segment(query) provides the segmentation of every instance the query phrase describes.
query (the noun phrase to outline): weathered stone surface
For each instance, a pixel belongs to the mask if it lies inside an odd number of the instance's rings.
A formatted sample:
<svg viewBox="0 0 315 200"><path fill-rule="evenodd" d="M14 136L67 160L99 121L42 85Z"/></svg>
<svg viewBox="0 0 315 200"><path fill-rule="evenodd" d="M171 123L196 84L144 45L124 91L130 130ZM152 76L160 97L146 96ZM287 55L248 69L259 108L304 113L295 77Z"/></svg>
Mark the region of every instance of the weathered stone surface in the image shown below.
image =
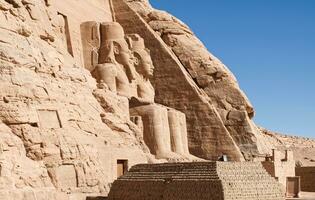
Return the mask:
<svg viewBox="0 0 315 200"><path fill-rule="evenodd" d="M315 192L315 167L297 167L296 170L296 175L301 177L301 187L302 191L313 192Z"/></svg>
<svg viewBox="0 0 315 200"><path fill-rule="evenodd" d="M24 199L67 200L72 199L85 200L87 196L106 196L112 183L120 172L136 164L175 161L189 161L199 159L189 154L215 160L224 154L231 160L239 161L252 159L256 155L269 152L274 147L282 148L287 143L286 138L279 138L261 133L251 119L255 113L247 98L239 88L233 75L220 61L210 54L184 23L165 12L154 10L146 0L137 1L114 0L112 6L110 0L91 0L87 1L67 0L0 0L0 199ZM297 159L303 160L306 150L302 149ZM112 20L117 19L123 28L113 29L109 27L120 25ZM156 150L167 149L163 156L158 156ZM313 162L311 157L307 157L308 164ZM160 131L146 130L153 127ZM121 76L116 75L118 67ZM138 108L145 105L147 109ZM161 146L156 145L159 139ZM297 148L292 141L292 147Z"/></svg>
<svg viewBox="0 0 315 200"><path fill-rule="evenodd" d="M46 199L57 200L59 199L64 200L68 199L65 195L56 191L50 179L49 175L45 166L43 162L37 162L27 157L23 143L21 139L11 132L10 128L1 122L0 123L0 192L0 199L7 200L13 200L35 199L37 196L37 199Z"/></svg>
<svg viewBox="0 0 315 200"><path fill-rule="evenodd" d="M200 89L187 72L178 59L170 49L163 41L149 26L145 21L122 0L115 0L113 3L117 20L124 28L127 33L137 33L144 38L146 47L150 49L153 62L155 66L154 76L151 80L156 92L155 101L181 111L186 114L190 152L199 157L211 159L216 159L223 154L227 154L233 160L242 160L243 157L239 149L222 121L216 108L211 104L210 99L203 90ZM144 7L139 5L139 9Z"/></svg>
<svg viewBox="0 0 315 200"><path fill-rule="evenodd" d="M67 7L61 8L61 1L53 1L51 5L39 0L29 1L23 1L19 0L11 1L0 0L0 108L0 120L7 126L1 125L1 145L3 161L0 178L3 182L0 196L6 199L37 199L55 199L65 199L69 197L66 193L81 194L82 199L89 194L99 194L106 195L109 191L110 183L117 178L116 167L118 159L128 160L129 166L139 163L146 163L149 158L152 162L149 152L142 139L137 136L138 127L130 121L126 114L122 115L123 111L119 111L121 100L108 94L107 90L98 91L96 82L81 61L81 45L80 22L98 19L112 21L108 6L80 18L80 9L93 8L101 2L96 0L90 3L84 3L78 6L76 1L66 1ZM71 6L78 8L76 15L71 10ZM55 197L58 193L65 194L64 198Z"/></svg>

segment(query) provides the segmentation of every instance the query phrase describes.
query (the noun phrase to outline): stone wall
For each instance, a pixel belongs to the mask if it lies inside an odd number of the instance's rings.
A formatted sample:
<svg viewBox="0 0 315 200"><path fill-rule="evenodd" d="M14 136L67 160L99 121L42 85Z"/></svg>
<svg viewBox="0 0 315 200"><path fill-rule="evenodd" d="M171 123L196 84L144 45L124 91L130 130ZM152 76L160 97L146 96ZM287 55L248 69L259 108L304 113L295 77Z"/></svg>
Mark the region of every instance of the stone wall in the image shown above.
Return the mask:
<svg viewBox="0 0 315 200"><path fill-rule="evenodd" d="M109 195L109 200L135 200L142 199L151 200L155 199L174 200L180 199L183 200L189 200L196 199L201 200L205 199L210 200L227 200L238 199L247 200L257 199L280 200L284 200L284 194L281 187L264 169L260 163L244 162L235 163L231 162L205 162L201 163L183 163L169 164L139 165L135 166L125 175L115 181Z"/></svg>
<svg viewBox="0 0 315 200"><path fill-rule="evenodd" d="M285 191L279 183L272 177L266 172L261 163L257 162L244 162L236 163L222 162L218 162L217 167L218 174L222 182L224 193L224 199L240 199L244 200L261 199L267 199L271 200L280 199L284 199Z"/></svg>
<svg viewBox="0 0 315 200"><path fill-rule="evenodd" d="M282 186L285 191L287 187L287 178L290 177L295 177L295 161L293 157L293 152L288 150L286 150L284 154L280 151L273 150L273 155L270 161L266 161L262 162L263 165L267 172L273 177L275 177Z"/></svg>
<svg viewBox="0 0 315 200"><path fill-rule="evenodd" d="M301 189L302 191L311 192L315 192L315 167L297 167L296 170L296 175L301 177Z"/></svg>

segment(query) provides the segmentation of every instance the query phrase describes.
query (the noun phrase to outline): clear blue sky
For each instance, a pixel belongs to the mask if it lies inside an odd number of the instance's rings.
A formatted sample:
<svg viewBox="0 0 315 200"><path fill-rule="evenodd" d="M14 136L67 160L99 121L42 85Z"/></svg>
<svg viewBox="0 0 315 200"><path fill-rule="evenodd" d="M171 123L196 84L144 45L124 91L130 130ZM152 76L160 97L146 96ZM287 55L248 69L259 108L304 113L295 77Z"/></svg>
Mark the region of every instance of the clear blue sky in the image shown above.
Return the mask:
<svg viewBox="0 0 315 200"><path fill-rule="evenodd" d="M271 130L293 135L297 135L315 138L315 0L193 0L150 0L151 4L156 8L168 11L189 25L195 33L212 53L228 66L237 78L241 87L254 105L256 112L255 123Z"/></svg>

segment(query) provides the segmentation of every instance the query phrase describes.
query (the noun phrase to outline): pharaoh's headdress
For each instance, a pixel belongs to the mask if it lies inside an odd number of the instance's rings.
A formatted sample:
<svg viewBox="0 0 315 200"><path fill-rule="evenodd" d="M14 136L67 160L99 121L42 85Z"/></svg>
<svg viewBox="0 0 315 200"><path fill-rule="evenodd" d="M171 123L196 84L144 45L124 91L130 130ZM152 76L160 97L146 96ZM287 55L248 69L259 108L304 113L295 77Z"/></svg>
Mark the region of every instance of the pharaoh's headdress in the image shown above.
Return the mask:
<svg viewBox="0 0 315 200"><path fill-rule="evenodd" d="M120 40L124 40L125 33L122 27L119 23L115 22L103 22L105 23L101 23L100 27L101 31L101 41L107 41L112 40L110 41Z"/></svg>
<svg viewBox="0 0 315 200"><path fill-rule="evenodd" d="M127 37L127 40L131 50L137 52L143 51L143 50L147 52L148 53L150 53L149 49L145 48L145 46L144 39L140 36L137 34L129 34L125 37Z"/></svg>
<svg viewBox="0 0 315 200"><path fill-rule="evenodd" d="M99 63L115 62L113 43L114 42L124 41L125 34L123 29L121 25L119 23L115 22L103 22L105 23L101 23L100 27L101 33L101 46L99 50Z"/></svg>
<svg viewBox="0 0 315 200"><path fill-rule="evenodd" d="M126 36L126 37L129 47L132 51L134 56L134 64L136 69L138 73L143 74L142 68L139 67L143 65L141 65L140 62L149 63L153 66L153 65L150 54L150 50L146 48L145 47L144 39L140 36L137 34L130 34Z"/></svg>

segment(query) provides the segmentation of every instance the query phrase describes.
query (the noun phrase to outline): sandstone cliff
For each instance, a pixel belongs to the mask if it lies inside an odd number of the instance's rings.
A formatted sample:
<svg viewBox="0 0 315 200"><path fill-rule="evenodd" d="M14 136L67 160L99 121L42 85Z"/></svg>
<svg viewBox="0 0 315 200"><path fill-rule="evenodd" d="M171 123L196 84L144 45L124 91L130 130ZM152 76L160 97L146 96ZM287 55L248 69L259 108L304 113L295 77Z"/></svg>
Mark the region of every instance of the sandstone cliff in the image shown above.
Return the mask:
<svg viewBox="0 0 315 200"><path fill-rule="evenodd" d="M186 114L188 123L189 139L191 152L198 156L205 158L212 159L222 154L229 154L233 160L239 155L231 155L231 151L235 152L240 151L245 159L252 159L253 155L265 154L270 152L270 148L263 138L261 133L251 119L254 117L254 109L246 96L239 87L236 79L229 69L208 51L202 43L184 23L166 12L157 10L151 7L148 1L144 0L139 1L133 0L124 1L122 0L117 0L113 2L117 21L122 24L127 32L136 32L146 39L146 44L151 51L156 70L153 81L157 94L156 101L162 104L177 108ZM166 53L161 57L161 48L165 48ZM175 71L179 69L183 70L180 73ZM194 105L191 109L187 104ZM168 56L168 60L164 59ZM188 102L184 100L188 98Z"/></svg>
<svg viewBox="0 0 315 200"><path fill-rule="evenodd" d="M126 117L126 110L122 110L118 96L107 89L97 88L97 83L88 70L84 68L80 25L86 21L109 22L115 19L122 25L127 33L137 33L145 39L146 46L150 49L155 68L154 76L152 82L156 91L156 102L180 110L186 114L190 152L203 158L216 160L220 155L227 154L231 160L241 161L245 159L249 160L258 155L268 153L273 148L286 146L278 136L271 136L258 129L253 122L254 110L246 96L240 89L234 76L220 61L207 51L203 44L198 40L187 26L171 15L154 9L144 0L114 0L111 9L109 1L97 0L85 1L69 0L65 1L55 0L0 0L0 160L0 199L83 199L90 195L107 195L111 184L117 177L117 161L127 160L129 167L139 163L157 162L150 153L141 136L141 130ZM308 158L310 164L313 158Z"/></svg>
<svg viewBox="0 0 315 200"><path fill-rule="evenodd" d="M0 199L12 200L15 199L36 199L36 197L43 199L49 199L56 200L65 196L61 193L57 193L53 185L50 180L48 173L43 162L37 162L30 159L26 157L26 153L24 148L23 143L19 138L12 133L10 129L2 123L0 123L0 183Z"/></svg>
<svg viewBox="0 0 315 200"><path fill-rule="evenodd" d="M142 140L136 136L139 131L136 126L117 112L117 100L114 95L96 89L96 83L89 72L77 63L73 55L78 49L71 51L66 48L65 25L64 17L60 15L50 1L34 0L0 0L0 119L3 123L0 128L1 152L0 175L1 183L0 189L1 197L16 199L37 199L31 197L36 194L38 199L62 199L55 197L47 198L43 195L55 195L44 192L56 189L59 191L71 193L94 193L106 195L109 191L110 184L116 177L116 171L113 167L119 159L128 159L130 165L147 162L148 151ZM24 196L24 194L31 193L29 198Z"/></svg>

